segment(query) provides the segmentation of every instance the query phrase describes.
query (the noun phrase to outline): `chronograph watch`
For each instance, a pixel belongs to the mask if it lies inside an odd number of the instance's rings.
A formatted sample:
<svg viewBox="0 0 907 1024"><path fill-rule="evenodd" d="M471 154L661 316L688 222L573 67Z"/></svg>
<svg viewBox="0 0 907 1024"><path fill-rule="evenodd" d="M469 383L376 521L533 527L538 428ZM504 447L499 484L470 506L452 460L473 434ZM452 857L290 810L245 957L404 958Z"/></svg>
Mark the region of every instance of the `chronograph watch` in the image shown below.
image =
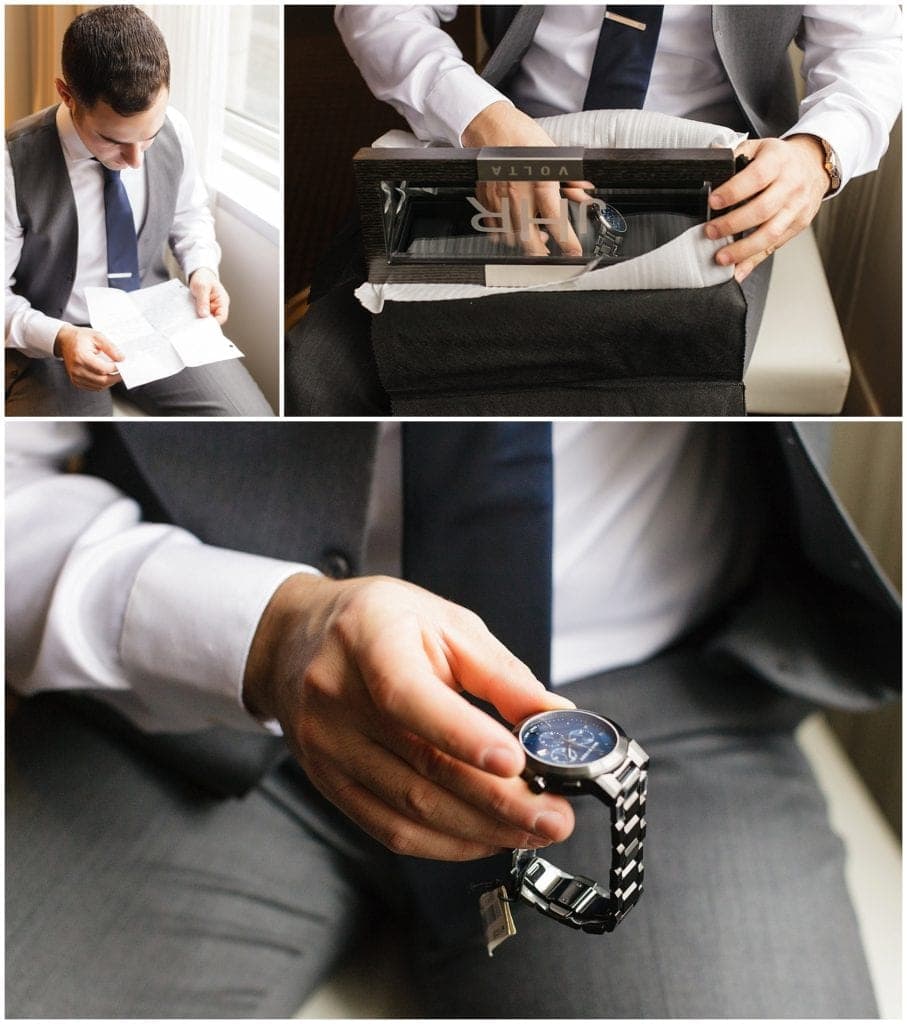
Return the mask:
<svg viewBox="0 0 907 1024"><path fill-rule="evenodd" d="M542 712L526 719L514 729L527 758L524 776L534 792L548 792L571 797L589 793L603 802L609 810L611 860L606 884L560 870L532 850L515 849L507 890L535 907L542 913L574 928L596 933L611 932L637 902L643 890L643 848L646 829L647 755L615 722L588 711L573 709Z"/></svg>

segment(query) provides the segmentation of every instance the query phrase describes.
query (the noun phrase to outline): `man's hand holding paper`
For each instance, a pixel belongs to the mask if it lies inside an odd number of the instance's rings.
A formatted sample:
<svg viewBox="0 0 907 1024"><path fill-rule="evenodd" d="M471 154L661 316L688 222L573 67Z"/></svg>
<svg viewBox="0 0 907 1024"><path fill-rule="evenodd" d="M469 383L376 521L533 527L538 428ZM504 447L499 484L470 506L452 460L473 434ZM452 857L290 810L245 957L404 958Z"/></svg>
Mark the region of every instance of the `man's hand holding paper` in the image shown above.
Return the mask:
<svg viewBox="0 0 907 1024"><path fill-rule="evenodd" d="M116 364L124 358L123 353L100 332L90 328L64 325L57 334L54 346L54 354L63 359L68 374L74 386L84 390L101 391L110 387L121 379Z"/></svg>
<svg viewBox="0 0 907 1024"><path fill-rule="evenodd" d="M195 302L198 317L212 316L221 327L227 320L229 313L229 295L214 271L203 266L192 273L189 282L189 288Z"/></svg>
<svg viewBox="0 0 907 1024"><path fill-rule="evenodd" d="M221 333L219 314L226 318L226 305L219 297L223 289L214 296L208 290L205 301L209 301L211 316L199 316L198 297L176 279L150 288L128 293L116 289L86 288L86 296L93 326L115 339L124 359L116 365L126 387L131 388L175 374L187 366L199 366L242 356L240 350ZM195 288L202 290L202 281Z"/></svg>

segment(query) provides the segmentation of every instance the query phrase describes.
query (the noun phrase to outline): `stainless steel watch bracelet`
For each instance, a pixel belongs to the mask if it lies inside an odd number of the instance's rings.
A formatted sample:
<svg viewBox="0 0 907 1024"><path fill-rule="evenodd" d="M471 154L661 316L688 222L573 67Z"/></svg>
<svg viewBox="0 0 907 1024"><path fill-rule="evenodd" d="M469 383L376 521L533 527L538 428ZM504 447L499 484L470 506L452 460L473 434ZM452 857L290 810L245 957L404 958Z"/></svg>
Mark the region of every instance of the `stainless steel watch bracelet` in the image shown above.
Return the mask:
<svg viewBox="0 0 907 1024"><path fill-rule="evenodd" d="M608 889L587 877L568 874L530 850L520 849L513 851L510 892L536 907L542 913L574 928L594 933L611 932L637 902L643 890L643 851L646 828L647 756L639 744L630 740L626 759L616 770L590 781L584 791L593 793L610 806L611 860Z"/></svg>

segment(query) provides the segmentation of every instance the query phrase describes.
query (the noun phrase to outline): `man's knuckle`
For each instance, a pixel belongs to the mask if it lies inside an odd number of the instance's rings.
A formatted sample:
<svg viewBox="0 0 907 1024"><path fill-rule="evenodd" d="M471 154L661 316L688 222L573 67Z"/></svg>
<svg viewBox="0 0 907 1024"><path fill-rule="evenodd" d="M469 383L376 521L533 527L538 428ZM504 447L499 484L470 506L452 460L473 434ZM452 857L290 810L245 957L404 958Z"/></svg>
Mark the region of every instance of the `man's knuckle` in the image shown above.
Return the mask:
<svg viewBox="0 0 907 1024"><path fill-rule="evenodd" d="M487 633L488 631L486 624L480 615L470 609L460 605L451 605L454 624L463 631L475 635Z"/></svg>
<svg viewBox="0 0 907 1024"><path fill-rule="evenodd" d="M299 692L301 700L316 700L330 695L336 687L337 671L335 666L330 663L330 658L316 656L308 664L302 674L301 682L302 684Z"/></svg>
<svg viewBox="0 0 907 1024"><path fill-rule="evenodd" d="M450 757L437 746L431 743L419 742L416 747L412 759L413 766L419 774L425 778L433 780L437 782L445 780L450 774ZM443 745L446 738L442 736L440 741Z"/></svg>
<svg viewBox="0 0 907 1024"><path fill-rule="evenodd" d="M514 809L511 797L507 794L496 788L492 788L487 795L486 806L489 814L498 821L506 822L512 820L514 816Z"/></svg>
<svg viewBox="0 0 907 1024"><path fill-rule="evenodd" d="M318 729L315 723L315 716L309 715L295 715L292 719L292 731L293 735L301 747L308 751L314 748L317 743Z"/></svg>
<svg viewBox="0 0 907 1024"><path fill-rule="evenodd" d="M402 824L383 828L378 838L391 852L400 855L409 855L417 853L417 842L413 830Z"/></svg>
<svg viewBox="0 0 907 1024"><path fill-rule="evenodd" d="M785 234L785 230L781 224L769 223L764 228L765 233L770 245L777 245L781 240Z"/></svg>
<svg viewBox="0 0 907 1024"><path fill-rule="evenodd" d="M767 160L758 165L754 164L754 182L758 190L763 190L769 186L775 179L777 175L777 165L772 161Z"/></svg>
<svg viewBox="0 0 907 1024"><path fill-rule="evenodd" d="M402 793L402 809L407 816L419 822L430 822L436 818L440 808L440 802L438 792L434 787L420 779L405 786Z"/></svg>
<svg viewBox="0 0 907 1024"><path fill-rule="evenodd" d="M393 718L398 710L406 704L408 687L401 679L400 675L395 670L381 666L373 666L368 678L368 688L374 702L378 709Z"/></svg>
<svg viewBox="0 0 907 1024"><path fill-rule="evenodd" d="M530 672L527 665L518 657L509 650L506 650L502 657L502 670L505 675L515 677L523 676Z"/></svg>
<svg viewBox="0 0 907 1024"><path fill-rule="evenodd" d="M332 630L345 648L349 649L358 639L361 627L361 599L354 593L348 602L334 614L331 626Z"/></svg>

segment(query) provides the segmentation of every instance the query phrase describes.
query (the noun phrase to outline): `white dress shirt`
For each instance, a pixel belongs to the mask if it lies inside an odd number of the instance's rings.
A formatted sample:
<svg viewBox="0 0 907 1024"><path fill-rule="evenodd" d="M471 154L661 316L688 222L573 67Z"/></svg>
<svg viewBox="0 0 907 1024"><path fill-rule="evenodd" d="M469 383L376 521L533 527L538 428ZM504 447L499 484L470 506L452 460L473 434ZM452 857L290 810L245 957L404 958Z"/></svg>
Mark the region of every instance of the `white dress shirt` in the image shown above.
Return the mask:
<svg viewBox="0 0 907 1024"><path fill-rule="evenodd" d="M103 170L79 137L67 107L61 103L57 109L56 123L75 201L78 224L78 242L75 283L61 321L32 308L27 299L14 293L15 273L23 247L23 229L18 217L14 181L8 147L5 147L5 253L7 275L5 301L6 347L20 349L29 357L44 358L52 356L55 337L64 323L85 325L89 322L84 289L88 286L107 287L107 248L103 189ZM220 259L220 249L215 240L213 218L209 209L207 191L198 170L188 123L178 111L168 107L167 117L175 130L182 152L183 164L170 240L175 257L187 278L197 269L204 267L217 271ZM131 206L137 232L142 228L147 207L146 167L144 161L139 168L127 168L120 173Z"/></svg>
<svg viewBox="0 0 907 1024"><path fill-rule="evenodd" d="M827 139L836 151L844 181L875 169L887 147L889 134L902 102L902 17L899 5L828 5L805 6L803 35L805 92L797 123L785 134L810 133ZM336 7L335 20L344 42L372 92L404 115L417 137L459 146L462 132L480 111L504 97L475 72L441 24L454 18L457 6L344 5ZM518 106L532 116L581 111L605 8L601 5L548 5L511 86ZM704 106L727 104L734 111L733 91L714 45L710 5L666 5L644 109L685 117Z"/></svg>
<svg viewBox="0 0 907 1024"><path fill-rule="evenodd" d="M258 621L274 590L291 574L310 567L208 546L179 527L141 522L139 506L105 481L60 470L89 443L87 428L79 423L7 422L6 570L7 678L20 693L69 689L92 690L146 729L190 730L217 723L243 729L259 729L240 701L244 666ZM751 571L761 526L758 506L749 495L745 465L706 424L556 422L553 435L555 467L553 678L555 685L652 655L722 604ZM401 510L399 425L390 422L382 427L368 517L365 572L398 572Z"/></svg>

